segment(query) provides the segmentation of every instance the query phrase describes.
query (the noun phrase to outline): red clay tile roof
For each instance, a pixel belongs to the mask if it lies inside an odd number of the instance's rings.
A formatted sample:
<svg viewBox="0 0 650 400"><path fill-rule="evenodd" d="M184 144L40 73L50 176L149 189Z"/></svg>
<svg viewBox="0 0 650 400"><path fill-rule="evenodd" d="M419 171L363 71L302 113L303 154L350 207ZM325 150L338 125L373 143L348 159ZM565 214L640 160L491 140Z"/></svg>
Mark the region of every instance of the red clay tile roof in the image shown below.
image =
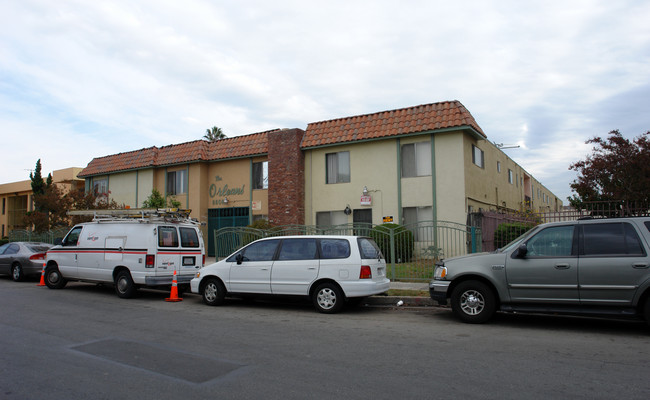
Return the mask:
<svg viewBox="0 0 650 400"><path fill-rule="evenodd" d="M161 148L153 147L93 159L77 176L84 177L100 175L122 171L202 161L209 161L259 155L268 153L268 145L267 136L272 130L264 132L224 139L214 142L208 142L204 140L200 140L162 147Z"/></svg>
<svg viewBox="0 0 650 400"><path fill-rule="evenodd" d="M362 140L373 139L412 133L431 131L448 128L465 128L470 127L483 136L487 137L469 112L458 100L422 105L401 109L312 123L309 124L300 147L305 148Z"/></svg>

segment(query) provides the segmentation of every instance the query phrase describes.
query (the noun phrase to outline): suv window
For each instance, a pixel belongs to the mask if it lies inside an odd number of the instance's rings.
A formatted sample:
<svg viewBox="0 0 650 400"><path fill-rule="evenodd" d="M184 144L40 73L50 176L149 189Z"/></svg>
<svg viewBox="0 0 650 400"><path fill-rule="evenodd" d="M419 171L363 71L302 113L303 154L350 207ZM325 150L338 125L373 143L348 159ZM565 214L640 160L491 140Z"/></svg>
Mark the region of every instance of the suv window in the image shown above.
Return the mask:
<svg viewBox="0 0 650 400"><path fill-rule="evenodd" d="M279 260L311 260L317 258L317 247L315 239L287 239L282 241L282 245L278 259Z"/></svg>
<svg viewBox="0 0 650 400"><path fill-rule="evenodd" d="M323 259L335 259L346 258L350 256L350 246L348 240L344 239L320 239L321 257Z"/></svg>
<svg viewBox="0 0 650 400"><path fill-rule="evenodd" d="M556 226L547 228L542 230L536 234L526 242L527 248L527 257L568 257L572 255L572 247L574 230L574 226L569 225L567 226Z"/></svg>
<svg viewBox="0 0 650 400"><path fill-rule="evenodd" d="M645 253L637 233L632 225L628 223L603 223L601 224L587 224L583 226L583 254L586 256L621 256L644 255Z"/></svg>
<svg viewBox="0 0 650 400"><path fill-rule="evenodd" d="M199 241L197 231L193 228L187 228L181 227L179 228L181 240L181 247L192 247L194 248L199 247Z"/></svg>
<svg viewBox="0 0 650 400"><path fill-rule="evenodd" d="M159 226L158 229L158 247L178 247L178 235L177 231L175 227Z"/></svg>

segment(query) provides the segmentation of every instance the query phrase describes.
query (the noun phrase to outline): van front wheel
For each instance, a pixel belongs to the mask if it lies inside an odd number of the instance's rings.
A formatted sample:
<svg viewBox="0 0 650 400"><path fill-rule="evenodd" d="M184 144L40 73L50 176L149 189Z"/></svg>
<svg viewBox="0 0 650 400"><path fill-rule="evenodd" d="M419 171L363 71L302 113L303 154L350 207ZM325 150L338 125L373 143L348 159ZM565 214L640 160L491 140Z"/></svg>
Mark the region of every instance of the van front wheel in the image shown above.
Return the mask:
<svg viewBox="0 0 650 400"><path fill-rule="evenodd" d="M129 272L127 271L120 271L117 275L114 282L116 294L121 298L131 298L135 295L136 289L135 285Z"/></svg>
<svg viewBox="0 0 650 400"><path fill-rule="evenodd" d="M45 282L48 288L53 289L61 289L67 284L67 280L63 277L57 267L48 267L45 272Z"/></svg>

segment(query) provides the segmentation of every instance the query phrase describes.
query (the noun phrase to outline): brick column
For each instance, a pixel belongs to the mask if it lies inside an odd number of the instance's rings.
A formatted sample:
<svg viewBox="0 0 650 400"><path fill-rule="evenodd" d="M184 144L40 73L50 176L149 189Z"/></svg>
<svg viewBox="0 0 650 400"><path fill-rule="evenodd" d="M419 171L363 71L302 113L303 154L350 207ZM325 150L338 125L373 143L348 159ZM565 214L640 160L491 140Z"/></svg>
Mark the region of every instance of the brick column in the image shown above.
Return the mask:
<svg viewBox="0 0 650 400"><path fill-rule="evenodd" d="M300 129L295 128L268 132L268 192L269 222L274 225L304 224L305 218L305 207L304 202L305 192L304 155L300 148L301 141L305 132Z"/></svg>

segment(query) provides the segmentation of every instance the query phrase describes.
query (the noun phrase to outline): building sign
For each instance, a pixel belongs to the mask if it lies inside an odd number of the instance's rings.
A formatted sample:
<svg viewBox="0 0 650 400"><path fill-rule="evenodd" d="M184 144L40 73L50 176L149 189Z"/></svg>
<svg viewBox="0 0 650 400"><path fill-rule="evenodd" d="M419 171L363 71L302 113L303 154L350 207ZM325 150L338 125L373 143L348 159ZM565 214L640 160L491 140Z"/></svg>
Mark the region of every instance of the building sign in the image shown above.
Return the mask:
<svg viewBox="0 0 650 400"><path fill-rule="evenodd" d="M241 187L231 187L227 184L221 184L222 178L218 174L215 178L215 182L220 182L218 183L212 183L209 188L209 196L210 196L212 205L224 205L233 199L226 200L227 197L245 195L245 184L241 185Z"/></svg>
<svg viewBox="0 0 650 400"><path fill-rule="evenodd" d="M262 210L262 202L260 201L252 201L252 210L254 211L258 211Z"/></svg>
<svg viewBox="0 0 650 400"><path fill-rule="evenodd" d="M393 216L384 216L383 219L383 223L392 223L394 219L393 220Z"/></svg>
<svg viewBox="0 0 650 400"><path fill-rule="evenodd" d="M370 195L362 195L360 201L360 205L363 206L371 206L372 204L372 199Z"/></svg>

